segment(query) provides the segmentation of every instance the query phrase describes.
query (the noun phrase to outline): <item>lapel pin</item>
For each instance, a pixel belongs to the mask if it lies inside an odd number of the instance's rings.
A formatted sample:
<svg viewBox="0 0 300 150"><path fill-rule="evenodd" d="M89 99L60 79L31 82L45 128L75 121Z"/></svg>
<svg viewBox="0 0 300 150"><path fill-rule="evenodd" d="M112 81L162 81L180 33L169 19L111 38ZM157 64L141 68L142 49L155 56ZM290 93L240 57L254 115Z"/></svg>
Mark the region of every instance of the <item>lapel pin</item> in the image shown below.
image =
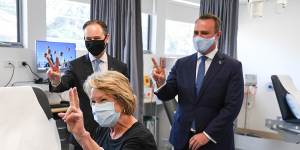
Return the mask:
<svg viewBox="0 0 300 150"><path fill-rule="evenodd" d="M219 60L219 64L222 64L222 62L223 61Z"/></svg>

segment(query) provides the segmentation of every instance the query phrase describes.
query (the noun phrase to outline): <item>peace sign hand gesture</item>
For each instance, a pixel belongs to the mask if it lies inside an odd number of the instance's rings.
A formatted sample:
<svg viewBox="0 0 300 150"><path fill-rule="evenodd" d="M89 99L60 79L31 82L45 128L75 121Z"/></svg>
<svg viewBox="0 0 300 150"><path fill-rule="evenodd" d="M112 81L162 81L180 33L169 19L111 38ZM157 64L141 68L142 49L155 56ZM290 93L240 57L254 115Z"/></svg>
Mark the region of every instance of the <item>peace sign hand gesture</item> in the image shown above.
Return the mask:
<svg viewBox="0 0 300 150"><path fill-rule="evenodd" d="M47 75L52 85L57 86L58 86L61 80L61 78L59 66L59 59L60 58L56 57L55 63L54 65L50 57L50 54L45 53L45 55L44 55L47 60L50 67L48 71L47 70Z"/></svg>
<svg viewBox="0 0 300 150"><path fill-rule="evenodd" d="M58 114L67 124L68 131L72 133L75 137L77 139L81 139L79 138L89 133L85 130L84 126L82 110L81 112L79 104L79 99L76 87L75 88L71 88L69 91L70 105L66 113L60 113Z"/></svg>
<svg viewBox="0 0 300 150"><path fill-rule="evenodd" d="M154 58L152 58L153 67L152 74L153 79L156 81L157 88L161 87L165 82L166 78L165 80L166 77L165 76L165 64L164 66L162 58L160 61L160 65L159 66Z"/></svg>

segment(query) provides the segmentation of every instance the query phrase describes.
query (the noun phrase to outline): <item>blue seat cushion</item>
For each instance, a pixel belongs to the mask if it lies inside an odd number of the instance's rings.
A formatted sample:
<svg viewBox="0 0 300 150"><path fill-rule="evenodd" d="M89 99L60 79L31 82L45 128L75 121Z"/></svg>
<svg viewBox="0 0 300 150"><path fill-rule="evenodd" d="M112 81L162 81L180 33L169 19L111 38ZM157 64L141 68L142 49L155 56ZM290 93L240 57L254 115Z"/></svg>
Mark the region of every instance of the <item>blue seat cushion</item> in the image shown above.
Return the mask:
<svg viewBox="0 0 300 150"><path fill-rule="evenodd" d="M290 109L291 109L291 111L297 119L300 119L300 105L298 101L296 99L294 95L288 93L287 95L286 93L286 97L287 103L288 104Z"/></svg>

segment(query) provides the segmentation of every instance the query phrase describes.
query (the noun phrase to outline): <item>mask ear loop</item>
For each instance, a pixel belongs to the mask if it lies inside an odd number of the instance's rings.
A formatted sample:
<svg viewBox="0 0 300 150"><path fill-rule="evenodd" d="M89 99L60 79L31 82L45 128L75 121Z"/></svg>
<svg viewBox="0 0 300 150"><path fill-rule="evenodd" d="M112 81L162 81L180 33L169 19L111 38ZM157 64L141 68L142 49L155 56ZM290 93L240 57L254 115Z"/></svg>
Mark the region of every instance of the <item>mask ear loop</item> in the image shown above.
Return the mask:
<svg viewBox="0 0 300 150"><path fill-rule="evenodd" d="M107 33L104 38L103 41L104 39L104 43L107 37L108 37L108 33ZM105 50L108 46L108 43L109 42L105 43L105 48L104 48Z"/></svg>

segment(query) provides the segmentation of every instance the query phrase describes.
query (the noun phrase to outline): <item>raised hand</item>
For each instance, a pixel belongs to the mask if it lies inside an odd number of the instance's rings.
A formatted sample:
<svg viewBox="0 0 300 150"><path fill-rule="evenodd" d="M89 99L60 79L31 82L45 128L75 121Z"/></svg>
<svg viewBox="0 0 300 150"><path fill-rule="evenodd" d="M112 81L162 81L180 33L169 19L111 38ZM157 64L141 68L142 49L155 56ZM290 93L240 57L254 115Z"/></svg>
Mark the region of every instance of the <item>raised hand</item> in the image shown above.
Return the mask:
<svg viewBox="0 0 300 150"><path fill-rule="evenodd" d="M155 80L158 88L164 84L166 79L164 78L166 78L165 75L165 66L162 59L160 59L160 64L159 66L154 58L152 58L153 67L152 74L153 79Z"/></svg>
<svg viewBox="0 0 300 150"><path fill-rule="evenodd" d="M52 84L59 84L61 79L60 71L59 66L59 59L60 58L56 57L55 63L54 65L51 59L49 54L45 53L45 57L47 60L50 67L48 71L47 70L47 75Z"/></svg>
<svg viewBox="0 0 300 150"><path fill-rule="evenodd" d="M79 103L79 99L76 87L75 88L71 88L69 91L70 105L66 113L60 113L58 114L67 124L68 131L75 135L75 139L76 137L80 137L83 135L87 132L84 127L83 116L82 112L80 109Z"/></svg>

